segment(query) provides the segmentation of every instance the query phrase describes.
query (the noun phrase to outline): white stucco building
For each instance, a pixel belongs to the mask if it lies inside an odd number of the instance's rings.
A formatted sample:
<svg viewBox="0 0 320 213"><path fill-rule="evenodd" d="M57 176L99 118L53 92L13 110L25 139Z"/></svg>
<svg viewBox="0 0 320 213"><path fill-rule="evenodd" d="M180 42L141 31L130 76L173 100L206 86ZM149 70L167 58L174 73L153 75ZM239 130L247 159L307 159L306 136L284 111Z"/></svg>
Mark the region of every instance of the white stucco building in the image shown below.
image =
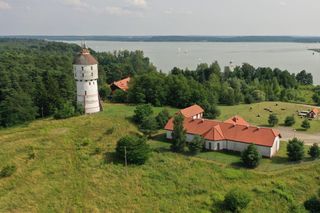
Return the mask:
<svg viewBox="0 0 320 213"><path fill-rule="evenodd" d="M91 55L87 47L84 44L82 51L75 57L74 62L74 77L76 81L77 93L77 102L83 106L86 114L96 113L102 110L99 97L97 79L98 81L98 63L96 59Z"/></svg>
<svg viewBox="0 0 320 213"><path fill-rule="evenodd" d="M184 125L187 135L186 142L191 142L197 134L205 139L205 148L209 150L228 150L240 152L244 151L250 144L254 144L262 156L271 158L276 154L280 147L280 138L281 136L279 132L270 128L263 128L252 126L239 116L234 116L224 122L199 118L192 118L194 117L185 118ZM171 118L165 126L166 134L166 139L173 139L173 118Z"/></svg>

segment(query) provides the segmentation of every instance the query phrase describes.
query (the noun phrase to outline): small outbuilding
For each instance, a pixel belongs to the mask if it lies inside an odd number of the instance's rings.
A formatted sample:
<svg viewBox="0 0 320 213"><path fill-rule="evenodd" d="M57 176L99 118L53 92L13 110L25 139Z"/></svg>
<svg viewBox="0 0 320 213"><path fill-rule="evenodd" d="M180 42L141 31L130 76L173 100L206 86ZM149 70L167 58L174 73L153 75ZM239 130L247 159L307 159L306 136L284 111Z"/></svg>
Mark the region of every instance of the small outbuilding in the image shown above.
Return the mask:
<svg viewBox="0 0 320 213"><path fill-rule="evenodd" d="M110 86L110 87L112 91L112 93L118 89L119 89L126 92L129 88L129 85L128 85L131 79L132 78L128 77L124 79L121 79L123 80L113 82Z"/></svg>
<svg viewBox="0 0 320 213"><path fill-rule="evenodd" d="M179 113L180 113L186 118L199 119L203 117L204 112L203 108L196 104L194 105L193 105L187 108L180 110Z"/></svg>

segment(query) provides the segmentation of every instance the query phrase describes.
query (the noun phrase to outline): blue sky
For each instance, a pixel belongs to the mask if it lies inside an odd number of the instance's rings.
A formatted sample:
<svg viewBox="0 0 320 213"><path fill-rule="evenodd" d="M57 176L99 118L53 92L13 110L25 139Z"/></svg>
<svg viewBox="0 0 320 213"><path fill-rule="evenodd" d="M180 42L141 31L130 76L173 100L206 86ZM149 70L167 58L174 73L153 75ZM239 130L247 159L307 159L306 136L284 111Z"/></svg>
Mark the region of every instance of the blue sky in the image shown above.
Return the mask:
<svg viewBox="0 0 320 213"><path fill-rule="evenodd" d="M320 36L320 0L0 0L0 35L297 35Z"/></svg>

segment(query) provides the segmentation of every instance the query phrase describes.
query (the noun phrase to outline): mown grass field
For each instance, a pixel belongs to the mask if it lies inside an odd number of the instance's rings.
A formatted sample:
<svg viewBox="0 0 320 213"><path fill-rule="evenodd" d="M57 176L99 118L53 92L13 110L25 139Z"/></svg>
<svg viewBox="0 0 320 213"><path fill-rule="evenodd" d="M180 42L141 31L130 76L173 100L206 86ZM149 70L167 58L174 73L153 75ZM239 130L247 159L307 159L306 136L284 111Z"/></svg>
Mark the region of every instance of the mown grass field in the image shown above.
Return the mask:
<svg viewBox="0 0 320 213"><path fill-rule="evenodd" d="M301 204L318 190L320 183L320 161L306 162L299 164L289 164L284 160L285 152L283 146L277 162L265 158L260 168L253 170L247 170L238 166L239 156L213 152L203 153L198 156L191 156L171 153L168 148L170 144L157 140L150 140L149 142L153 150L151 158L145 165L124 167L122 163L113 159L116 141L122 136L129 134L139 134L137 128L130 122L130 118L133 114L134 106L106 104L105 111L94 115L77 117L58 121L50 119L38 120L28 125L0 130L0 167L10 164L17 165L17 171L11 177L0 179L0 212L7 212L211 212L221 212L219 205L225 194L234 187L239 187L252 195L252 201L245 212L290 212L289 208L294 203ZM30 150L34 150L35 158L30 160ZM96 153L97 146L101 149L102 153ZM155 108L156 113L162 108ZM169 109L172 113L177 110Z"/></svg>
<svg viewBox="0 0 320 213"><path fill-rule="evenodd" d="M257 104L245 105L245 104L234 106L220 106L219 108L221 111L221 116L217 119L225 120L236 114L242 117L250 123L261 126L268 126L268 118L271 113L263 109L266 108L271 109L275 113L279 119L279 125L284 125L285 118L288 116L295 115L296 124L291 128L293 128L299 131L305 131L301 129L301 124L304 119L305 118L301 118L297 115L297 111L309 110L313 108L298 104L287 103L281 102L262 102ZM310 120L311 128L305 132L309 133L320 133L320 119Z"/></svg>

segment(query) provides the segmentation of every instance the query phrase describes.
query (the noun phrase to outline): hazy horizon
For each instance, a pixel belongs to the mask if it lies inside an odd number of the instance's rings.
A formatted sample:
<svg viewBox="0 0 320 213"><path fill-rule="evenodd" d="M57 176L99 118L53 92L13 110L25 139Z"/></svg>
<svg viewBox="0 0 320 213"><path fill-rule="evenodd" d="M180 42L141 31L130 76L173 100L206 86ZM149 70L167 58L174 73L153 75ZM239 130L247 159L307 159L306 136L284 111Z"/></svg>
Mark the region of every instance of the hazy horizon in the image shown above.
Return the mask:
<svg viewBox="0 0 320 213"><path fill-rule="evenodd" d="M214 0L164 0L160 1L154 0L50 0L43 1L39 0L22 1L18 0L0 0L0 35L6 36L11 35L76 35L83 36L87 35L94 36L104 35L117 36L161 36L165 35L206 36L320 36L320 27L317 27L320 19L320 2L316 0L229 0L222 1Z"/></svg>

